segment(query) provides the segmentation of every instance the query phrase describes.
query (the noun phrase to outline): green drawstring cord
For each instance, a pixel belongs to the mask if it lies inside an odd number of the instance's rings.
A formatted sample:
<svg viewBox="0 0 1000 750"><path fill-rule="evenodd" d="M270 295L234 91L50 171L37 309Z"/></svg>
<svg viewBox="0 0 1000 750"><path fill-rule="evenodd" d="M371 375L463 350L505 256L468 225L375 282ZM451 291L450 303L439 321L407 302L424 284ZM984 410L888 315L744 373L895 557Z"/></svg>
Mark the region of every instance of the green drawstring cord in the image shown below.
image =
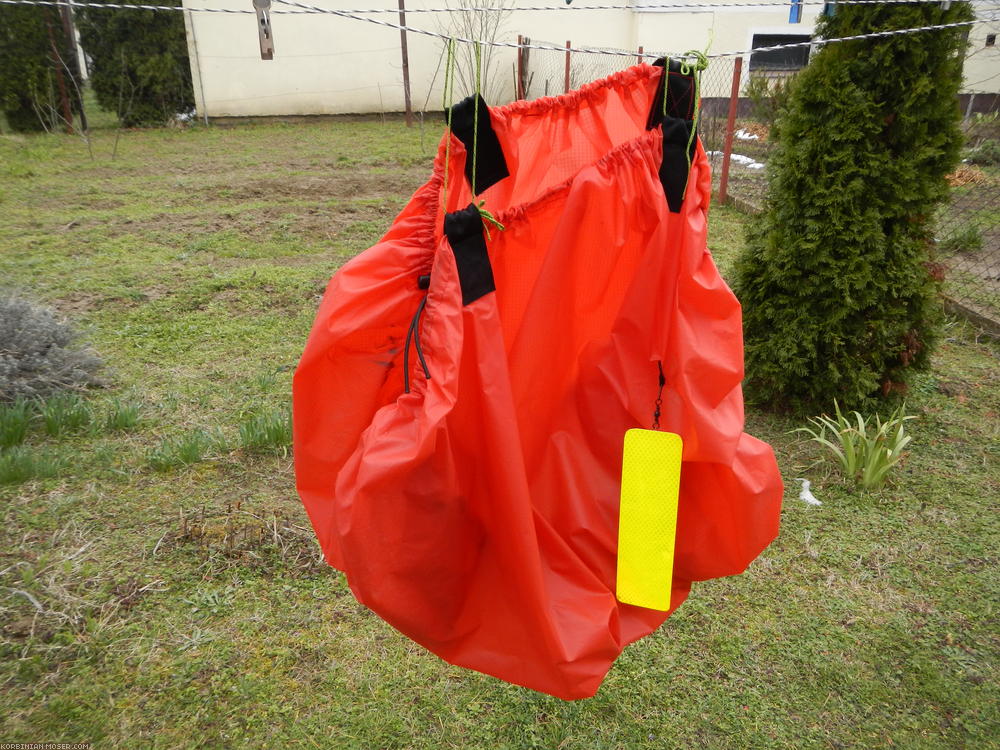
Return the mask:
<svg viewBox="0 0 1000 750"><path fill-rule="evenodd" d="M447 114L447 126L446 149L443 182L442 209L447 212L448 173L450 158L450 144L452 136L452 110L455 64L455 40L452 38L447 40L446 47L447 57L444 81L443 102L443 107Z"/></svg>
<svg viewBox="0 0 1000 750"><path fill-rule="evenodd" d="M448 39L446 48L447 56L444 84L443 106L447 114L448 137L446 143L442 207L447 212L448 169L450 160L450 146L452 126L452 106L456 58L455 53L455 39ZM478 105L481 89L481 45L477 42L475 46L475 87L474 116L471 187L474 199L476 195L476 184L478 144ZM492 224L497 230L504 231L505 227L485 206L485 200L480 200L476 207L482 217L487 239L493 239L488 224Z"/></svg>
<svg viewBox="0 0 1000 750"><path fill-rule="evenodd" d="M472 174L471 187L474 200L477 195L476 186L478 143L478 104L481 93L481 46L477 41L474 46L475 52L475 91L476 97L474 109L474 124L472 158ZM500 231L505 231L505 226L495 218L493 214L485 207L485 200L480 200L476 207L482 217L484 230L488 240L492 240L489 224L491 224Z"/></svg>
<svg viewBox="0 0 1000 750"><path fill-rule="evenodd" d="M476 195L477 158L478 148L478 102L480 97L481 83L481 48L478 41L474 43L475 59L475 90L473 143L471 188L474 199Z"/></svg>
<svg viewBox="0 0 1000 750"><path fill-rule="evenodd" d="M680 66L681 75L692 76L694 85L694 102L691 129L685 151L687 166L687 175L682 200L685 198L692 165L691 150L695 139L700 116L700 84L701 74L708 66L707 53L697 50L691 50L685 53L684 60ZM664 98L664 115L666 115L666 92Z"/></svg>
<svg viewBox="0 0 1000 750"><path fill-rule="evenodd" d="M489 241L492 237L487 222L491 224L500 231L505 231L505 227L489 210L485 208L485 200L482 200L478 203L477 208L483 220L483 226Z"/></svg>

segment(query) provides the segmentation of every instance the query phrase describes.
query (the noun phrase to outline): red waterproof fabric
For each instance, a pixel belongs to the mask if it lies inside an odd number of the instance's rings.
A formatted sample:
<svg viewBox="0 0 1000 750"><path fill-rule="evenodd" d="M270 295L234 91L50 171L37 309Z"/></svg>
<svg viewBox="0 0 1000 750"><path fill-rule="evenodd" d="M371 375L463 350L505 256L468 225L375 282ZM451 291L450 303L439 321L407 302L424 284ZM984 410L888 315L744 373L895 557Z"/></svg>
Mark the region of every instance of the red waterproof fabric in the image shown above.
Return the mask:
<svg viewBox="0 0 1000 750"><path fill-rule="evenodd" d="M739 304L716 270L705 243L711 179L704 151L698 144L682 211L670 213L658 175L663 135L644 129L662 69L642 64L563 96L491 109L492 122L511 173L478 196L507 228L486 243L497 289L464 306L455 255L442 231L444 212L463 209L473 198L463 172L468 153L451 135L447 195L443 185L446 149L443 140L430 179L414 196L381 241L336 272L324 297L294 381L295 460L299 491L329 563L345 572L355 597L404 633L448 661L567 699L591 696L624 646L658 628L668 614L617 603L615 596L617 524L624 431L651 426L660 361L666 377L661 428L681 434L684 444L672 605L681 604L694 581L739 573L777 534L782 486L771 448L743 432L741 319ZM411 393L404 393L403 352L407 329L426 293L419 331L430 379L411 352ZM418 289L417 277L430 273L429 291Z"/></svg>

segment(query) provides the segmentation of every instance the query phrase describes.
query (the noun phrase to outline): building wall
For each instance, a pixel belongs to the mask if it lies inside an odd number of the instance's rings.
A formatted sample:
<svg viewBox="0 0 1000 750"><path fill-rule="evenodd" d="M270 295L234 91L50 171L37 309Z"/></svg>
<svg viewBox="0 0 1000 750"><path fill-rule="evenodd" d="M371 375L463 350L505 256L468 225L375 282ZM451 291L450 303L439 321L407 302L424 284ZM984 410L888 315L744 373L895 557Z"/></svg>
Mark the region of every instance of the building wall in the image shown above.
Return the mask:
<svg viewBox="0 0 1000 750"><path fill-rule="evenodd" d="M962 97L964 101L971 102L971 108L966 111L987 111L987 102L993 102L989 110L996 111L1000 106L997 95L1000 94L1000 42L1000 20L993 22L978 24L970 30L968 51L964 66L965 80L963 91L969 97ZM990 34L994 36L992 46L987 46L987 38Z"/></svg>
<svg viewBox="0 0 1000 750"><path fill-rule="evenodd" d="M273 61L261 61L254 15L185 13L199 115L211 117L359 113L402 111L404 107L399 30L330 15L272 12L275 52ZM573 9L543 12L513 11L496 34L496 41L515 42L519 33L538 43L581 46L680 53L709 46L713 53L749 49L754 34L810 34L817 17L818 6L805 6L800 23L789 23L789 6L763 9L759 7L720 8L709 11L647 9L588 11ZM412 101L416 110L441 110L445 46L441 40L409 32L408 39ZM970 58L966 77L983 91L1000 90L1000 65L996 47L984 48L986 27L976 27L970 38L980 52ZM514 49L490 50L489 81L485 90L490 103L509 101L514 96ZM533 95L543 94L543 81L548 83L548 93L561 93L566 53L532 50L529 65L538 72L538 85L528 92ZM635 59L574 54L571 59L573 86L635 63ZM704 97L729 96L732 60L714 61L704 80ZM408 13L407 26L448 33L449 14ZM471 60L468 45L458 45L460 73L455 91L456 100L471 92ZM251 9L251 0L184 0L185 8L210 7ZM397 9L396 0L366 0L363 7ZM408 0L407 8L441 7L441 0ZM312 0L317 5L334 8L345 5L327 0ZM397 23L395 13L371 16ZM272 11L295 10L273 2ZM639 6L665 0L635 0Z"/></svg>

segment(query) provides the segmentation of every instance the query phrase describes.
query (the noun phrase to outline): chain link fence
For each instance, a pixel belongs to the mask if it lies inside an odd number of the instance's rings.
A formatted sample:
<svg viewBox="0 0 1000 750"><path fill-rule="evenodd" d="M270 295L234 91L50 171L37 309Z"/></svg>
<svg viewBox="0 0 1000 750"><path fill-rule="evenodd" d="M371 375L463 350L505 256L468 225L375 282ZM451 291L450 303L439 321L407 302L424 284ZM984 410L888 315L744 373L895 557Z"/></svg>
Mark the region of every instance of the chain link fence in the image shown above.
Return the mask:
<svg viewBox="0 0 1000 750"><path fill-rule="evenodd" d="M559 51L547 49L522 48L518 65L518 97L529 100L547 96L556 96L634 65L640 61L639 50L634 51L600 47L604 52L621 54L598 54L574 52L571 41L557 42L519 37L521 44L560 47Z"/></svg>
<svg viewBox="0 0 1000 750"><path fill-rule="evenodd" d="M949 305L988 329L1000 332L1000 117L996 114L966 114L966 159L949 178L951 198L940 210L935 223L938 262L934 267L944 280L943 290ZM778 66L762 66L740 58L712 59L701 79L701 105L699 134L710 161L716 198L752 213L762 209L767 188L767 165L774 148L772 129L787 95L788 82L795 72ZM516 66L515 97L528 99L561 94L640 62L641 48L632 55L598 55L574 52L572 42L559 43L520 37L522 44L539 44L562 48L558 50L521 49Z"/></svg>
<svg viewBox="0 0 1000 750"><path fill-rule="evenodd" d="M730 58L712 59L701 78L701 105L699 135L711 163L715 188L724 198L752 211L761 207L766 186L766 163L773 146L769 136L776 112L771 93L783 87L787 73L740 75L741 60ZM562 94L642 61L642 47L634 51L608 48L603 51L621 53L617 55L598 55L574 51L572 41L558 42L518 37L523 45L535 44L561 48L557 50L523 48L518 56L515 98L531 99ZM733 99L734 73L739 96Z"/></svg>
<svg viewBox="0 0 1000 750"><path fill-rule="evenodd" d="M1000 332L1000 116L995 112L991 114L970 114L965 120L966 153L963 162L948 178L951 186L950 201L939 210L936 227L938 258L944 274L944 292L951 306L996 332Z"/></svg>

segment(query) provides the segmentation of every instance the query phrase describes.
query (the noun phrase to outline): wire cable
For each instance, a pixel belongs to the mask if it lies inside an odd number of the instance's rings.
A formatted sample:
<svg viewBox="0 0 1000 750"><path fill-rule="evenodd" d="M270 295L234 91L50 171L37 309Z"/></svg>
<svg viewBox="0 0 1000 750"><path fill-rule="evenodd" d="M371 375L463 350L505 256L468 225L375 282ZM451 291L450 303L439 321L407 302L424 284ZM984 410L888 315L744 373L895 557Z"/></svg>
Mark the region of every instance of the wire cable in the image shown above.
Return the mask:
<svg viewBox="0 0 1000 750"><path fill-rule="evenodd" d="M363 16L354 11L325 8L292 0L275 0L275 2L299 9L285 13L327 14L373 24L396 30L444 40L452 39L456 42L474 45L478 44L496 48L527 49L544 51L565 52L565 47L546 44L522 44L489 40L476 40ZM820 46L827 44L953 28L970 27L978 24L997 22L1000 17L989 17L960 22L890 30L842 37L776 45L739 51L715 53L706 56L710 59L720 59L794 48ZM236 14L255 14L254 10L112 3L100 2L77 2L73 0L0 0L0 5L23 5L125 9L139 9L159 11L185 11ZM665 52L643 52L576 47L572 53L620 57L657 59L665 56ZM935 0L835 0L833 4L883 4L888 5L940 1ZM661 7L693 8L698 7L753 7L743 3L716 4L707 3L697 5L679 4ZM632 6L603 6L610 9L627 9ZM764 3L778 7L787 7L785 3ZM980 10L995 12L1000 8L992 7ZM684 55L670 54L680 60ZM596 9L602 6L580 6Z"/></svg>
<svg viewBox="0 0 1000 750"><path fill-rule="evenodd" d="M325 12L335 15L412 33L442 39L451 39L464 44L481 44L495 47L521 49L525 48L541 50L565 52L565 48L554 45L527 45L509 42L474 40L373 18L355 15L347 11L321 8L294 0L275 0L276 2L298 8ZM945 24L890 30L830 39L819 39L806 42L778 45L734 52L717 53L708 55L709 59L744 56L752 53L864 39L885 37L926 31L965 27L996 20L995 18L989 18ZM656 59L664 55L660 53L639 53L632 51L599 50L585 47L573 48L573 53L596 54L627 57L642 57ZM681 59L684 55L672 55Z"/></svg>
<svg viewBox="0 0 1000 750"><path fill-rule="evenodd" d="M474 13L497 12L559 12L597 10L708 10L722 8L768 9L787 10L790 3L761 0L755 2L680 2L637 6L633 5L543 6L513 7L497 11L480 8L461 6L450 8L407 8L406 14L431 13ZM136 3L124 3L66 0L0 0L0 4L90 8L162 10L254 15L255 10L243 9L192 7ZM941 2L941 0L829 0L800 0L797 4L805 6L848 5L916 5ZM274 14L398 14L398 9L385 8L341 9L324 8L320 6L309 6L294 10L273 10ZM967 0L975 7L975 0Z"/></svg>

